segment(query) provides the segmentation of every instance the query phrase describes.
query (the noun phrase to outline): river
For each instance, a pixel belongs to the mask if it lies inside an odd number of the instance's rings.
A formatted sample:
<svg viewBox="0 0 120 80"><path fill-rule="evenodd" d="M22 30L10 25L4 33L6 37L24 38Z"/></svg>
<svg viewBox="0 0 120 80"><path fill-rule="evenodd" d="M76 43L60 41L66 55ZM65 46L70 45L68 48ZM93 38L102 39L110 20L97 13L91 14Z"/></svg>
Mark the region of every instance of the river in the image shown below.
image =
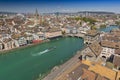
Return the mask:
<svg viewBox="0 0 120 80"><path fill-rule="evenodd" d="M43 75L42 76L51 70L54 66L59 65L63 63L69 59L74 55L75 55L76 51L77 51L83 48L84 44L83 45L83 40L82 38L78 38L68 37L66 38L61 38L53 40L49 42L34 46L25 48L23 49L13 50L15 51L10 52L9 51L7 55L4 55L0 56L0 80L36 80L34 79L38 78L39 74ZM116 28L118 28L118 26L111 26L109 27L100 29L100 31L103 31L108 32L113 29ZM54 48L50 50L46 50L49 49L52 48Z"/></svg>
<svg viewBox="0 0 120 80"><path fill-rule="evenodd" d="M118 29L120 27L118 26L110 26L108 27L99 29L100 31L109 32L114 29Z"/></svg>
<svg viewBox="0 0 120 80"><path fill-rule="evenodd" d="M44 74L51 70L54 66L59 65L63 63L73 56L78 50L83 48L84 44L83 43L83 39L79 38L76 38L68 37L66 38L61 38L45 43L31 47L29 47L22 49L17 50L10 52L6 55L4 55L0 56L0 80L35 80L39 75L39 74L43 75ZM53 47L57 47L55 48L54 48L49 51L44 51L47 49L51 48Z"/></svg>

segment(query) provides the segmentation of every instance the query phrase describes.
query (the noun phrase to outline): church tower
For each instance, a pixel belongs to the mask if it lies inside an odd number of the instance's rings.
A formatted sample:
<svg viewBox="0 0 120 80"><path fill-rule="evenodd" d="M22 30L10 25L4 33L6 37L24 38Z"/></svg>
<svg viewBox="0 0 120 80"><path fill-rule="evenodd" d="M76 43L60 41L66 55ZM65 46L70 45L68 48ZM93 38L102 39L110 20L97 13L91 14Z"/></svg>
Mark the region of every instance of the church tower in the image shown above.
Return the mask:
<svg viewBox="0 0 120 80"><path fill-rule="evenodd" d="M35 21L35 25L40 24L40 16L37 9L36 10L34 15Z"/></svg>
<svg viewBox="0 0 120 80"><path fill-rule="evenodd" d="M37 9L36 8L35 15L35 19L39 19L39 14Z"/></svg>

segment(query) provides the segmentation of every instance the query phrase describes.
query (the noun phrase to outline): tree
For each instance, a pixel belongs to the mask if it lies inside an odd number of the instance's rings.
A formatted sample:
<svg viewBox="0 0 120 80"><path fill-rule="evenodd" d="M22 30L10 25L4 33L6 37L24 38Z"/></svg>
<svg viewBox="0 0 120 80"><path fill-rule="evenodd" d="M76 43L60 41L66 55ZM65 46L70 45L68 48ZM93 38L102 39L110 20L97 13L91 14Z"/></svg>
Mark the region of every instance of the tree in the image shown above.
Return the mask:
<svg viewBox="0 0 120 80"><path fill-rule="evenodd" d="M119 26L120 24L120 22L118 21L116 21L115 24Z"/></svg>
<svg viewBox="0 0 120 80"><path fill-rule="evenodd" d="M91 26L91 30L96 30L98 28L95 26Z"/></svg>
<svg viewBox="0 0 120 80"><path fill-rule="evenodd" d="M100 28L105 28L107 26L105 25L101 25Z"/></svg>
<svg viewBox="0 0 120 80"><path fill-rule="evenodd" d="M81 18L79 17L75 17L76 22L77 21L81 20Z"/></svg>
<svg viewBox="0 0 120 80"><path fill-rule="evenodd" d="M82 21L87 22L91 23L89 24L95 24L93 23L97 22L97 20L90 18L84 17L83 16Z"/></svg>
<svg viewBox="0 0 120 80"><path fill-rule="evenodd" d="M62 35L65 35L66 32L64 31L62 31Z"/></svg>

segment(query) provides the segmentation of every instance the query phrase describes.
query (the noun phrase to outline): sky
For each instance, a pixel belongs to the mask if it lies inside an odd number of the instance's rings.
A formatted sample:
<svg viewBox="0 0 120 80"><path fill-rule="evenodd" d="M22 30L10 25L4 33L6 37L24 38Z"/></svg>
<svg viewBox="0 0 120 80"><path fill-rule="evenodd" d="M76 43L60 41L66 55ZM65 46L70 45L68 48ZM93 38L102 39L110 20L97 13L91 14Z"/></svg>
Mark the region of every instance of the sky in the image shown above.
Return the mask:
<svg viewBox="0 0 120 80"><path fill-rule="evenodd" d="M72 12L87 11L106 11L111 12L120 13L120 0L0 0L0 11L14 12L23 13L27 13L31 12L29 13L35 12L36 8L37 8L39 13L45 13L60 12Z"/></svg>

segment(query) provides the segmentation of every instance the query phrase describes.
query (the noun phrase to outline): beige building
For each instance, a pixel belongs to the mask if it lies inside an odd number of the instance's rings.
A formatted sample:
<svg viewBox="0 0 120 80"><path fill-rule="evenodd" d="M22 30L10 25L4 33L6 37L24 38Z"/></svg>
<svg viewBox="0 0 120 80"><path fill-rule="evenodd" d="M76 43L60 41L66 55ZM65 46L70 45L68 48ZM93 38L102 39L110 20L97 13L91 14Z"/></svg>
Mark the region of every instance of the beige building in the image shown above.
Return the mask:
<svg viewBox="0 0 120 80"><path fill-rule="evenodd" d="M49 29L48 32L45 33L45 37L48 38L52 38L62 36L62 33L60 29L54 28L53 29Z"/></svg>
<svg viewBox="0 0 120 80"><path fill-rule="evenodd" d="M15 47L14 42L13 40L9 38L10 39L5 39L3 40L4 50L8 50L11 49Z"/></svg>
<svg viewBox="0 0 120 80"><path fill-rule="evenodd" d="M99 41L99 36L100 36L98 32L99 31L93 30L89 30L86 34L84 38L84 43L89 44L90 44L96 41Z"/></svg>
<svg viewBox="0 0 120 80"><path fill-rule="evenodd" d="M54 32L46 32L45 34L46 38L51 38L55 37L62 36L61 31L58 31Z"/></svg>

